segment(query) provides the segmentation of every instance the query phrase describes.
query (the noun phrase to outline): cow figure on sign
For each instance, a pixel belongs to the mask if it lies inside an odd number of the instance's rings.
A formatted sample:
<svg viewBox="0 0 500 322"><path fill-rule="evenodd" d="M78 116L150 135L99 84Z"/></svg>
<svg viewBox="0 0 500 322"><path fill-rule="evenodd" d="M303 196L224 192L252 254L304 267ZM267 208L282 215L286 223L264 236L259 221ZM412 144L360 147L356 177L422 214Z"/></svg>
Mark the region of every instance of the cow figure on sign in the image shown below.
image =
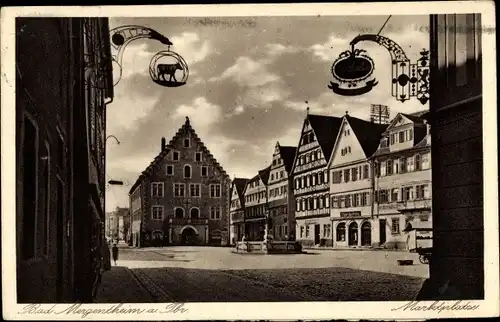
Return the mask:
<svg viewBox="0 0 500 322"><path fill-rule="evenodd" d="M167 81L165 76L167 75L170 76L168 81L172 81L177 82L177 81L175 77L175 73L178 69L182 71L183 69L180 63L178 62L174 64L159 64L157 65L158 79L162 78L164 80L162 81Z"/></svg>

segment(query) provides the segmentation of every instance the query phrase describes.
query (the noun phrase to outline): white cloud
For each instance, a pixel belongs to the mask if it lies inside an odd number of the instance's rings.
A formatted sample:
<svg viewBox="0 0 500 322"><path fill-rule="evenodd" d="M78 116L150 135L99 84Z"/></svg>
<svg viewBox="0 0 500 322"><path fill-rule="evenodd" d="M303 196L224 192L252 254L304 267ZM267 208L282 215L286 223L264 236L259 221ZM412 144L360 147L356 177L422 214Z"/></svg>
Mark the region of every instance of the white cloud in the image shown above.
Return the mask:
<svg viewBox="0 0 500 322"><path fill-rule="evenodd" d="M178 36L169 37L173 44L171 50L176 52L184 58L189 66L202 61L209 55L211 51L211 47L210 43L206 40L202 41L197 33L190 32L184 32Z"/></svg>
<svg viewBox="0 0 500 322"><path fill-rule="evenodd" d="M123 86L118 86L115 90L115 100L107 107L107 117L108 125L107 132L112 133L120 129L133 127L134 123L147 116L157 103L158 97L130 95L126 93Z"/></svg>
<svg viewBox="0 0 500 322"><path fill-rule="evenodd" d="M276 74L272 73L267 70L267 66L268 61L264 60L255 60L249 57L242 56L237 59L235 64L226 69L219 77L213 77L208 80L211 82L216 82L227 79L230 79L242 86L255 87L266 85L266 84L280 80L280 77Z"/></svg>
<svg viewBox="0 0 500 322"><path fill-rule="evenodd" d="M122 80L131 76L135 74L149 74L149 68L150 62L153 57L155 53L151 52L147 50L148 47L146 43L139 43L137 44L131 44L127 46L123 53L122 60ZM114 73L118 72L118 70L114 70Z"/></svg>
<svg viewBox="0 0 500 322"><path fill-rule="evenodd" d="M182 118L189 117L192 125L199 134L205 136L209 134L213 124L219 120L221 116L221 108L219 105L213 104L207 101L206 97L196 97L190 105L183 104L177 107L173 116L175 125L176 123L177 125Z"/></svg>
<svg viewBox="0 0 500 322"><path fill-rule="evenodd" d="M287 46L280 44L274 43L272 44L268 44L264 47L267 49L267 54L272 57L280 56L281 55L287 53L295 53L301 50L299 48L292 46Z"/></svg>
<svg viewBox="0 0 500 322"><path fill-rule="evenodd" d="M313 54L315 56L325 61L333 61L338 56L339 52L349 49L349 43L352 38L346 37L340 37L334 34L332 34L325 43L312 45L309 49Z"/></svg>

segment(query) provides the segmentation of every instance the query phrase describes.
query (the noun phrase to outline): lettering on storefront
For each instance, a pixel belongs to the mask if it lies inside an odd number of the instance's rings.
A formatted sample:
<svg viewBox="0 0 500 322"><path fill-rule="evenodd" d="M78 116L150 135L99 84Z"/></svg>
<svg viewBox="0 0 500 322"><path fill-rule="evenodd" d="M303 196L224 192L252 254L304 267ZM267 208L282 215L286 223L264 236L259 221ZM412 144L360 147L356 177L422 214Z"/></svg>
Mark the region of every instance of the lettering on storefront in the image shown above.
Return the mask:
<svg viewBox="0 0 500 322"><path fill-rule="evenodd" d="M360 217L361 215L361 211L354 211L352 212L341 212L340 215L341 218L347 218L356 217Z"/></svg>
<svg viewBox="0 0 500 322"><path fill-rule="evenodd" d="M396 209L398 205L396 203L392 203L390 204L379 204L379 206L378 206L380 210L391 210Z"/></svg>

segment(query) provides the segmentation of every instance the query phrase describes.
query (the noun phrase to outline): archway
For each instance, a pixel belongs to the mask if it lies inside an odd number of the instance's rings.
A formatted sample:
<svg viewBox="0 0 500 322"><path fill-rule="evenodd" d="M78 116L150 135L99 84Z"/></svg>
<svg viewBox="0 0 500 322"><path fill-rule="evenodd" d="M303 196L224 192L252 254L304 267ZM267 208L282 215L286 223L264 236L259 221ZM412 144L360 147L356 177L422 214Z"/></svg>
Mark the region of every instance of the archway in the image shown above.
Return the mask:
<svg viewBox="0 0 500 322"><path fill-rule="evenodd" d="M190 218L197 219L200 217L200 210L197 208L191 208L190 213Z"/></svg>
<svg viewBox="0 0 500 322"><path fill-rule="evenodd" d="M337 225L336 232L336 241L343 242L345 242L346 228L346 227L345 223L340 223Z"/></svg>
<svg viewBox="0 0 500 322"><path fill-rule="evenodd" d="M184 209L182 208L176 208L175 211L175 217L178 218L184 218Z"/></svg>
<svg viewBox="0 0 500 322"><path fill-rule="evenodd" d="M371 246L371 224L368 222L364 222L361 227L361 245L364 246Z"/></svg>
<svg viewBox="0 0 500 322"><path fill-rule="evenodd" d="M185 226L181 231L181 244L184 245L192 245L196 244L198 234L195 228L191 226Z"/></svg>
<svg viewBox="0 0 500 322"><path fill-rule="evenodd" d="M356 222L352 222L349 226L349 235L348 240L349 238L348 244L349 246L353 246L357 245L358 241L358 226Z"/></svg>

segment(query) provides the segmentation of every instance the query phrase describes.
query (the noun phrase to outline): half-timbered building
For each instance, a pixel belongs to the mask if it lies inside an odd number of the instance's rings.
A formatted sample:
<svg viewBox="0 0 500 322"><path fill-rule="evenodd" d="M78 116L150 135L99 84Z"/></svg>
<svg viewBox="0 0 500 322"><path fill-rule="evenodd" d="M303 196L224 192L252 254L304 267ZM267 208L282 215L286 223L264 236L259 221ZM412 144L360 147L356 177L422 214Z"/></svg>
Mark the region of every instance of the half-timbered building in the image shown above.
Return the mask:
<svg viewBox="0 0 500 322"><path fill-rule="evenodd" d="M244 195L245 187L249 179L243 178L234 178L232 182L231 188L230 211L230 238L231 244L235 244L237 241L241 241L245 233L245 197Z"/></svg>

